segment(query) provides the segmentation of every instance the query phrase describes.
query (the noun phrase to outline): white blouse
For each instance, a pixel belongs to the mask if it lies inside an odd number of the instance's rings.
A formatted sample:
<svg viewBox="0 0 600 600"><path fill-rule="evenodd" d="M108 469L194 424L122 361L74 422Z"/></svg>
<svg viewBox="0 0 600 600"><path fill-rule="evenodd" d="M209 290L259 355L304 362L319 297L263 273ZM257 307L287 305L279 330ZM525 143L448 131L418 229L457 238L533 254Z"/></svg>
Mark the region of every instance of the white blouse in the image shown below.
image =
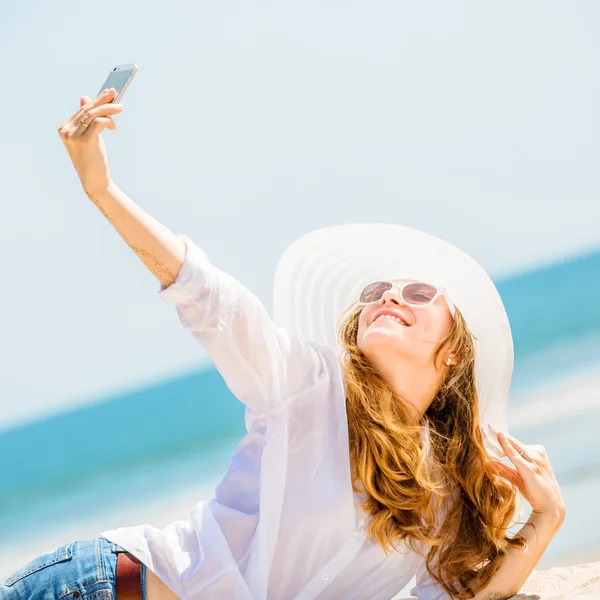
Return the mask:
<svg viewBox="0 0 600 600"><path fill-rule="evenodd" d="M187 248L185 261L175 282L158 293L165 301L176 306L181 323L207 350L230 390L246 405L245 420L247 432L236 449L227 470L212 498L192 506L188 520L175 521L162 530L147 524L104 531L99 535L124 547L156 574L181 600L219 599L260 600L390 600L417 574L417 584L410 593L424 600L451 599L443 589L429 578L422 558L405 544L387 555L377 543L365 539L366 515L361 511L351 485L344 383L334 350L325 346L301 342L273 323L260 300L239 282L210 263L205 253L186 236L180 236Z"/></svg>

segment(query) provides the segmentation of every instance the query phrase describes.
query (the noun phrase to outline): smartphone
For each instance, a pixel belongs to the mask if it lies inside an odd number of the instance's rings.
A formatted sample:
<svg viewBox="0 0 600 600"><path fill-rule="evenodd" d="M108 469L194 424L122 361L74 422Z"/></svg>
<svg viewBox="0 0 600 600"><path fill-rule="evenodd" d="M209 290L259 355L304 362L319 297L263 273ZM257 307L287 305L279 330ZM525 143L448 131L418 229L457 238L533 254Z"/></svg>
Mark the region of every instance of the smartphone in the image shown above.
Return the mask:
<svg viewBox="0 0 600 600"><path fill-rule="evenodd" d="M138 70L138 66L134 63L130 63L128 64L124 64L113 67L106 79L98 94L102 93L105 89L115 88L116 92L116 96L110 103L119 104L125 91L131 82L134 76Z"/></svg>

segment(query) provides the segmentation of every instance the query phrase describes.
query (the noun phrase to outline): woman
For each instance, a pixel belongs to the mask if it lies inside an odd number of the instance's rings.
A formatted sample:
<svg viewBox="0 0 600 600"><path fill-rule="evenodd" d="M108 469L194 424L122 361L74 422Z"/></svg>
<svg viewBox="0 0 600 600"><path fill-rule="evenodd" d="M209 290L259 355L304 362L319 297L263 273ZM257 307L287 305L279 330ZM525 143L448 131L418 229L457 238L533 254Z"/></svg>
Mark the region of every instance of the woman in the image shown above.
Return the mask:
<svg viewBox="0 0 600 600"><path fill-rule="evenodd" d="M92 100L83 96L80 109L58 129L87 194L161 283L161 298L176 306L181 322L206 348L233 393L246 405L246 433L212 499L192 507L187 521L176 521L161 531L147 524L102 532L97 538L69 543L33 561L6 581L2 598L85 598L111 592L120 600L141 596L153 600L180 598L293 599L390 599L417 574L415 593L421 599L510 597L520 589L565 518L564 501L543 447L525 445L503 433L513 354L508 319L493 283L477 263L452 245L412 229L385 225L347 225L310 232L287 249L276 270L274 320L255 297L231 276L217 269L188 237L173 235L124 195L110 179L101 130L116 127L110 116L119 112L112 90ZM532 515L514 538L506 534L517 513L517 487L532 506ZM500 462L507 455L514 468Z"/></svg>

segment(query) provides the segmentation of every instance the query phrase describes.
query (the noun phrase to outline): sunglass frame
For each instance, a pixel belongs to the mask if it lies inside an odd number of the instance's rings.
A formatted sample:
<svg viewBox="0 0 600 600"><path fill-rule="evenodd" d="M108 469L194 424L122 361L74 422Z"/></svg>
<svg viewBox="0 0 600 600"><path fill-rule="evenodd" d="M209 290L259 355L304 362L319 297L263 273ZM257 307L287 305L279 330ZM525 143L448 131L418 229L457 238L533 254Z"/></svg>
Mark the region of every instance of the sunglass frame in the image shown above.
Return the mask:
<svg viewBox="0 0 600 600"><path fill-rule="evenodd" d="M422 281L409 281L401 283L397 283L386 280L377 280L364 285L359 295L357 302L358 305L363 306L376 303L380 301L383 295L378 299L370 302L361 302L360 298L367 287L376 283L386 283L399 290L399 295L401 299L405 304L414 308L426 308L435 302L440 296L444 296L445 299L451 311L454 312L454 305L450 300L444 287L434 284ZM413 304L405 300L402 293L405 287L413 284L424 284L435 288L436 292L432 299L426 304Z"/></svg>

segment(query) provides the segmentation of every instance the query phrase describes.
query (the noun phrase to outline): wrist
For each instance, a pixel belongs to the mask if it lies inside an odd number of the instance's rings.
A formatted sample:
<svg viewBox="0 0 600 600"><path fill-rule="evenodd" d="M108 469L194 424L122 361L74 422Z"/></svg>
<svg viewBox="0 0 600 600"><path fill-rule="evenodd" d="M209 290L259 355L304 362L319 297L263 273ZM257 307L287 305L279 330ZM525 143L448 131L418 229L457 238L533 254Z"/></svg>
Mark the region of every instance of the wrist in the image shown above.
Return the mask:
<svg viewBox="0 0 600 600"><path fill-rule="evenodd" d="M553 507L542 509L532 510L529 521L536 523L544 523L559 529L562 525L566 516L566 511L564 505L558 505Z"/></svg>

